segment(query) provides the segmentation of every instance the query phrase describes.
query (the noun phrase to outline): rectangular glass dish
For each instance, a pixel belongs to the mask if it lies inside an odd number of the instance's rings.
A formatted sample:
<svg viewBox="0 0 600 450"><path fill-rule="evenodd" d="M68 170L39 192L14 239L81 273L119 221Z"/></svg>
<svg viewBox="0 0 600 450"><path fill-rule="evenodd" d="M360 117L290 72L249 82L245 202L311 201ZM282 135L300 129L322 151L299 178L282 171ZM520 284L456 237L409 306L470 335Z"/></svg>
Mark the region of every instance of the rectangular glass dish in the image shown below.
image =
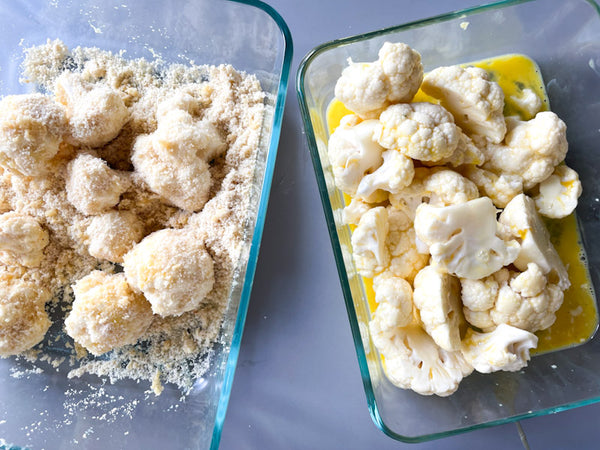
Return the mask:
<svg viewBox="0 0 600 450"><path fill-rule="evenodd" d="M312 50L303 60L297 73L296 86L309 146L336 261L370 413L375 424L390 437L407 442L420 442L481 428L560 411L600 401L600 338L596 335L582 345L533 356L527 367L517 372L474 373L463 380L457 392L448 397L424 396L395 387L385 376L381 362L368 331L370 312L365 286L354 265L351 252L350 229L342 220L343 194L335 186L327 152L328 132L327 109L334 96L334 86L349 58L355 62L376 61L378 51L384 42L404 42L419 52L426 72L436 67L478 61L508 54L523 54L533 59L540 68L552 109L566 123L569 148L566 163L579 173L584 188L576 212L582 244L586 252L592 287L597 290L600 282L600 244L595 238L600 231L600 211L599 156L595 153L600 143L600 39L600 10L595 2L583 0L507 0L326 43Z"/></svg>
<svg viewBox="0 0 600 450"><path fill-rule="evenodd" d="M125 51L124 57L153 60L158 54L167 63L230 64L237 70L256 75L265 94L266 112L261 125L257 163L253 178L248 219L244 226L244 237L240 259L236 269L219 337L213 346L209 369L185 396L175 387L167 384L159 397L150 391L150 383L121 380L113 384L96 376L86 375L79 378L67 378L68 364L53 366L42 361L30 362L12 357L0 360L0 448L176 448L203 449L218 447L232 384L260 246L281 127L292 54L292 41L287 25L274 9L259 1L235 1L187 0L175 3L154 0L142 2L123 0L44 1L2 0L0 4L0 96L30 92L31 88L19 82L24 49L45 43L47 39L60 39L69 47L94 47L115 53ZM67 354L71 350L56 348L55 355Z"/></svg>

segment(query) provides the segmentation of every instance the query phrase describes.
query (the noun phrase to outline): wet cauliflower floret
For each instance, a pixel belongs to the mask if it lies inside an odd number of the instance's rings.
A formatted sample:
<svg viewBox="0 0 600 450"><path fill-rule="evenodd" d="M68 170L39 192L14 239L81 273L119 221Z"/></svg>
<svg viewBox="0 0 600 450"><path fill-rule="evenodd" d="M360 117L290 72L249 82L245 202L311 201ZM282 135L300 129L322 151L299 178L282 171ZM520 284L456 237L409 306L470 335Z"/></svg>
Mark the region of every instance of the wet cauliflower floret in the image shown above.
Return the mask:
<svg viewBox="0 0 600 450"><path fill-rule="evenodd" d="M44 175L48 170L48 162L59 152L59 146L66 131L67 121L64 108L48 97L40 94L6 96L0 102L0 165L25 176L37 176Z"/></svg>
<svg viewBox="0 0 600 450"><path fill-rule="evenodd" d="M151 306L143 295L133 291L126 281L124 274L110 274L100 271L94 271L76 282L73 286L75 298L72 309L65 321L66 332L78 343L95 355L100 355L113 349L135 343L146 330L152 321L153 317Z"/></svg>
<svg viewBox="0 0 600 450"><path fill-rule="evenodd" d="M68 164L67 169L66 185L67 199L80 212L87 215L101 214L119 203L121 194L129 188L129 182L124 174L110 168L105 161L89 154L81 154Z"/></svg>
<svg viewBox="0 0 600 450"><path fill-rule="evenodd" d="M44 256L43 251L49 242L49 236L36 219L27 215L15 212L8 212L0 215L0 262L9 265L16 264L28 267L35 267L39 266Z"/></svg>
<svg viewBox="0 0 600 450"><path fill-rule="evenodd" d="M88 250L91 256L100 259L104 259L115 263L119 263L123 262L123 256L138 242L143 238L143 228L141 223L134 213L127 211L109 211L109 212L93 217L86 231L88 238Z"/></svg>
<svg viewBox="0 0 600 450"><path fill-rule="evenodd" d="M202 241L194 234L185 229L176 230L172 229L164 229L153 233L146 237L124 256L124 270L128 281L133 288L142 292L151 304L153 312L162 316L178 316L199 306L207 294L212 290L214 282L213 262Z"/></svg>

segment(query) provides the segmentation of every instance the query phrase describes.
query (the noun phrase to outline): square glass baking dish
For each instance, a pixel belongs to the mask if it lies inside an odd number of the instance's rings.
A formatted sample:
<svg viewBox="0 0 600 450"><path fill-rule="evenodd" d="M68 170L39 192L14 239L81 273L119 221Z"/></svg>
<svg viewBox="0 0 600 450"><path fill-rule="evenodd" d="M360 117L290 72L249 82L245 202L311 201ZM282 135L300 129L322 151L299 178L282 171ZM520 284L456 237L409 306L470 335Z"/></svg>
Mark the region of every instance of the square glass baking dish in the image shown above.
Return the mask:
<svg viewBox="0 0 600 450"><path fill-rule="evenodd" d="M77 46L94 47L118 53L123 49L127 58L145 57L151 61L157 53L168 63L231 64L238 70L256 75L266 95L267 112L262 124L257 167L254 175L250 216L245 228L244 247L230 295L218 343L214 345L209 371L194 384L192 391L184 396L177 388L167 385L159 397L149 392L150 382L119 381L113 384L94 376L68 379L66 363L56 368L40 362L30 363L12 358L0 359L0 447L47 449L68 448L104 449L111 448L171 448L202 449L218 447L235 369L258 256L277 150L292 54L291 36L285 22L273 8L259 1L187 0L178 2L113 0L50 1L0 0L0 96L29 92L28 88L18 82L24 48L45 43L47 39L61 38L70 49Z"/></svg>
<svg viewBox="0 0 600 450"><path fill-rule="evenodd" d="M377 51L385 41L404 42L420 52L425 72L439 66L466 63L501 55L519 53L533 58L540 67L552 109L567 123L569 147L567 163L580 173L584 191L576 212L593 286L597 291L600 280L600 243L596 238L600 232L600 153L596 153L600 143L600 10L595 2L582 0L507 0L326 43L317 47L305 56L297 72L296 87L309 146L337 266L370 413L375 424L390 437L407 442L420 442L481 428L546 414L600 401L600 336L595 336L581 346L534 356L526 369L513 373L473 374L463 380L458 391L449 397L421 396L413 392L396 388L385 376L380 359L369 335L370 310L362 279L357 273L351 255L350 228L342 222L343 194L335 187L327 152L328 133L327 108L334 96L334 86L349 58L356 62L377 60Z"/></svg>

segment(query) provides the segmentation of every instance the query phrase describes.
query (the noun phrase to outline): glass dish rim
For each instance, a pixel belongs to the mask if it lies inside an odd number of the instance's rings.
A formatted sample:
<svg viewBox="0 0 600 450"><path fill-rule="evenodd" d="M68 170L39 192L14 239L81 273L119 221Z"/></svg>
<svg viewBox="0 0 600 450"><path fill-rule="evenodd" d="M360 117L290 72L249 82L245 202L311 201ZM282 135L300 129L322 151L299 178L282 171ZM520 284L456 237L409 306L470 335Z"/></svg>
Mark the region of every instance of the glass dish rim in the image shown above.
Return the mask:
<svg viewBox="0 0 600 450"><path fill-rule="evenodd" d="M395 432L388 427L379 413L379 409L374 394L372 382L370 377L366 354L360 332L360 328L355 309L342 251L336 228L333 212L329 205L329 197L327 185L319 156L318 147L304 90L306 72L314 59L324 52L344 45L414 28L419 28L474 14L542 0L501 0L485 4L446 13L368 32L328 41L315 47L304 56L299 65L296 75L296 90L308 146L317 182L322 205L324 212L349 321L370 416L377 427L388 436L396 440L408 443L419 443L465 433L471 431L515 422L524 419L542 416L600 402L600 396L572 402L552 407L515 415L461 428L413 437L405 436ZM592 6L600 19L600 7L595 0L582 0Z"/></svg>

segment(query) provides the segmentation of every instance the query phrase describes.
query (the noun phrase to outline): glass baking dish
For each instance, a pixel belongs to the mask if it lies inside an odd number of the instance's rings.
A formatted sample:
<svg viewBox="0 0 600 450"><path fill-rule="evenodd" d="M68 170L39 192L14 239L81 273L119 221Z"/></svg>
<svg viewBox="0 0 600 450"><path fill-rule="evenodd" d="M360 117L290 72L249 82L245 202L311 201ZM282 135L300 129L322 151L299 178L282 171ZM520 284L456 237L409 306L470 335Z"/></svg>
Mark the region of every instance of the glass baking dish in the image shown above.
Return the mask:
<svg viewBox="0 0 600 450"><path fill-rule="evenodd" d="M61 38L68 47L95 47L117 53L123 49L127 58L145 57L151 61L157 53L168 63L231 64L238 70L256 75L266 95L267 112L262 124L257 167L254 175L250 216L245 228L244 246L228 302L224 320L208 371L184 397L178 388L167 385L159 397L149 391L149 382L119 381L114 384L94 376L68 379L66 363L58 367L9 358L0 360L0 447L23 448L180 448L201 449L218 447L235 369L258 256L277 150L292 54L291 36L285 22L273 8L259 1L228 1L188 0L174 3L154 0L142 2L123 0L43 1L1 0L0 8L0 96L29 92L28 88L18 82L24 48L45 43L47 39Z"/></svg>
<svg viewBox="0 0 600 450"><path fill-rule="evenodd" d="M474 373L463 380L458 391L449 397L421 396L413 392L396 388L385 376L380 359L369 335L370 310L362 279L357 273L351 255L350 228L342 222L343 194L335 186L327 152L328 133L327 108L334 96L334 86L349 58L356 62L377 60L377 51L385 41L405 42L421 54L425 72L439 66L466 63L507 54L526 54L539 64L552 109L567 123L569 147L567 163L580 173L584 191L576 212L593 286L598 288L600 280L600 244L596 238L600 232L600 213L599 154L595 151L600 145L600 12L596 2L583 0L507 0L326 43L317 47L305 56L297 72L297 91L307 137L335 257L370 413L375 424L390 437L407 442L420 442L481 428L546 414L600 401L600 337L596 336L583 345L534 356L526 368L518 372Z"/></svg>

